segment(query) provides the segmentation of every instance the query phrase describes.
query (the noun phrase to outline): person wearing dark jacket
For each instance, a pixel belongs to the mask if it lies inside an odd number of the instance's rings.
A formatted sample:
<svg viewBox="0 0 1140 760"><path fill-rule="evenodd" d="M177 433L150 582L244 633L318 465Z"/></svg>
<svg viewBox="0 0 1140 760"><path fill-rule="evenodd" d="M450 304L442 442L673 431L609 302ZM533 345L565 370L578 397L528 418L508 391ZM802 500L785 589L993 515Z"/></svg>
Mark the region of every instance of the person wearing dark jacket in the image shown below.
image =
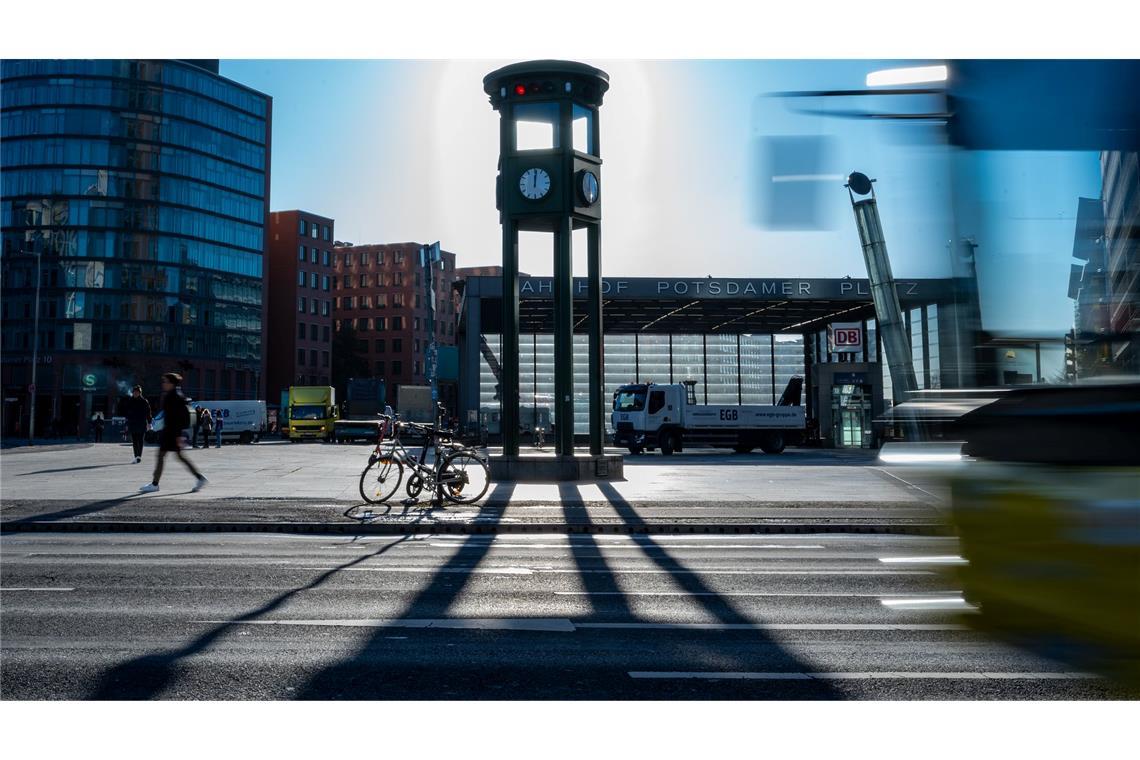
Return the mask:
<svg viewBox="0 0 1140 760"><path fill-rule="evenodd" d="M145 493L158 491L166 452L173 452L197 479L192 491L198 491L209 482L182 453L183 431L190 426L190 416L187 402L180 389L182 377L175 373L167 373L162 376L163 395L161 404L164 421L163 429L159 432L159 450L152 482L141 487L139 491Z"/></svg>
<svg viewBox="0 0 1140 760"><path fill-rule="evenodd" d="M132 439L133 451L133 463L140 463L145 435L152 422L152 416L150 406L142 394L142 387L136 385L132 390L132 395L124 402L123 413L127 422L127 427Z"/></svg>

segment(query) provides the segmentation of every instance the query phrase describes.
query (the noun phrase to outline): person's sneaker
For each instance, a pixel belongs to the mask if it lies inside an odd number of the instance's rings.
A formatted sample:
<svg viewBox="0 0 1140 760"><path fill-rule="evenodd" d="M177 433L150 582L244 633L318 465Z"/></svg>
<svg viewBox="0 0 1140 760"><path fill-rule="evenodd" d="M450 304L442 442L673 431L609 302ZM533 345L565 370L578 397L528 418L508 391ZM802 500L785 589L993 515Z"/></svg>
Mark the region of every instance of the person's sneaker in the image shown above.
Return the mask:
<svg viewBox="0 0 1140 760"><path fill-rule="evenodd" d="M207 485L208 485L209 481L204 477L199 477L195 485L192 489L192 492L196 492L200 490Z"/></svg>
<svg viewBox="0 0 1140 760"><path fill-rule="evenodd" d="M143 493L147 493L159 491L160 489L158 485L153 483L149 483L139 488L139 492Z"/></svg>
<svg viewBox="0 0 1140 760"><path fill-rule="evenodd" d="M140 463L141 461L141 457L136 457L133 459L133 463Z"/></svg>

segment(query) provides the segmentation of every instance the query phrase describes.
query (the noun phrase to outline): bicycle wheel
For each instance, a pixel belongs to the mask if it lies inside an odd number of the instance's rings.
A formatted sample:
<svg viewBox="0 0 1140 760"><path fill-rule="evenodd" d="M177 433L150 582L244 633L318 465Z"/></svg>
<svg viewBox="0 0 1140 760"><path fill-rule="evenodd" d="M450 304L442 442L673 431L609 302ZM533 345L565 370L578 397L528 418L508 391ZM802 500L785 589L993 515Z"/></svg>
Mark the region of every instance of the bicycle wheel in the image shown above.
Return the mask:
<svg viewBox="0 0 1140 760"><path fill-rule="evenodd" d="M402 479L403 467L399 460L389 455L384 455L370 462L361 475L359 489L362 497L367 503L378 504L387 500L395 493Z"/></svg>
<svg viewBox="0 0 1140 760"><path fill-rule="evenodd" d="M472 450L461 450L450 455L445 459L440 476L443 486L443 493L446 498L457 503L472 503L480 499L487 492L490 483L489 470L485 462Z"/></svg>

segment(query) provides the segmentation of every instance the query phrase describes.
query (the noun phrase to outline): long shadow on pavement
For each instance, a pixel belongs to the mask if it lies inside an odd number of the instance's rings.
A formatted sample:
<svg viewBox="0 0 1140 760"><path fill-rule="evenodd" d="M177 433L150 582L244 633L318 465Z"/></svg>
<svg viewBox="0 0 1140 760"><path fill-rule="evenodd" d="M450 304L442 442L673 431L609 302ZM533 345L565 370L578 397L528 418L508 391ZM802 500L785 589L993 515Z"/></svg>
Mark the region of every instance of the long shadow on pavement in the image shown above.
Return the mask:
<svg viewBox="0 0 1140 760"><path fill-rule="evenodd" d="M597 486L623 520L632 530L631 538L643 551L646 556L670 575L674 582L690 595L691 599L698 603L718 622L729 625L753 624L753 620L739 611L728 599L714 591L702 581L699 575L671 556L664 546L654 541L647 532L642 532L646 523L627 500L608 482L600 481ZM751 641L752 647L758 643L766 645L768 658L764 669L794 672L802 672L811 669L760 629L747 629L746 635L757 637L759 641ZM794 696L810 696L816 698L841 698L839 693L822 681L810 681L807 694L801 693ZM789 697L786 684L775 687L785 692L763 695L769 698L783 699ZM705 650L710 660L723 660L721 652L705 645ZM695 635L707 641L707 634L697 631ZM750 696L755 696L757 681L749 691ZM742 667L747 671L754 668Z"/></svg>
<svg viewBox="0 0 1140 760"><path fill-rule="evenodd" d="M604 557L594 535L589 533L571 534L566 537L582 583L595 615L599 613L596 598L600 596L611 600L623 619L633 619L635 616L614 575ZM572 524L590 524L590 518L579 490L573 485L559 484L559 495L566 522ZM597 566L592 563L594 554L597 558Z"/></svg>
<svg viewBox="0 0 1140 760"><path fill-rule="evenodd" d="M326 668L314 675L304 687L298 690L296 699L326 699L335 698L370 699L391 698L397 695L384 693L389 684L384 683L384 673L377 674L371 667L373 663L384 658L391 650L384 642L384 636L389 632L382 628L375 632L353 657ZM427 584L406 607L401 618L428 618L445 616L448 609L461 594L471 578L471 574L489 553L493 542L485 539L482 534L472 534L467 536L457 551L433 575ZM476 519L493 515L501 517L501 509L487 505L509 503L514 487L514 483L501 483L494 486L491 493L480 506Z"/></svg>
<svg viewBox="0 0 1140 760"><path fill-rule="evenodd" d="M262 606L228 622L216 626L182 648L167 652L142 656L112 668L102 676L99 683L88 698L100 700L149 699L160 697L171 681L180 662L204 650L238 625L257 619L277 609L299 593L317 588L338 573L383 554L412 538L410 533L383 546L376 551L363 555L321 574L304 586L283 593Z"/></svg>

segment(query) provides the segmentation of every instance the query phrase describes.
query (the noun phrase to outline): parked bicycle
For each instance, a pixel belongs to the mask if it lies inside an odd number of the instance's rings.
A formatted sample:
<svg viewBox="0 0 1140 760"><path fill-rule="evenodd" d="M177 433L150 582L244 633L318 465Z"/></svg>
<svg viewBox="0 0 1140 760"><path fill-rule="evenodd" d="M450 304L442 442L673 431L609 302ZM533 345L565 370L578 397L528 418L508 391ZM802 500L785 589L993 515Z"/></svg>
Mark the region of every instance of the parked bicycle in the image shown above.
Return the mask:
<svg viewBox="0 0 1140 760"><path fill-rule="evenodd" d="M404 469L410 470L405 486L406 503L415 503L425 490L432 494L432 502L445 498L456 503L469 504L481 499L489 487L490 479L487 464L479 451L455 442L450 431L442 430L438 426L396 421L385 418L392 431L391 442L386 446L382 433L360 478L360 495L369 504L383 503L394 495L404 480ZM401 433L412 431L424 435L424 444L418 455L408 450L401 441ZM428 464L429 452L433 454L432 463Z"/></svg>

